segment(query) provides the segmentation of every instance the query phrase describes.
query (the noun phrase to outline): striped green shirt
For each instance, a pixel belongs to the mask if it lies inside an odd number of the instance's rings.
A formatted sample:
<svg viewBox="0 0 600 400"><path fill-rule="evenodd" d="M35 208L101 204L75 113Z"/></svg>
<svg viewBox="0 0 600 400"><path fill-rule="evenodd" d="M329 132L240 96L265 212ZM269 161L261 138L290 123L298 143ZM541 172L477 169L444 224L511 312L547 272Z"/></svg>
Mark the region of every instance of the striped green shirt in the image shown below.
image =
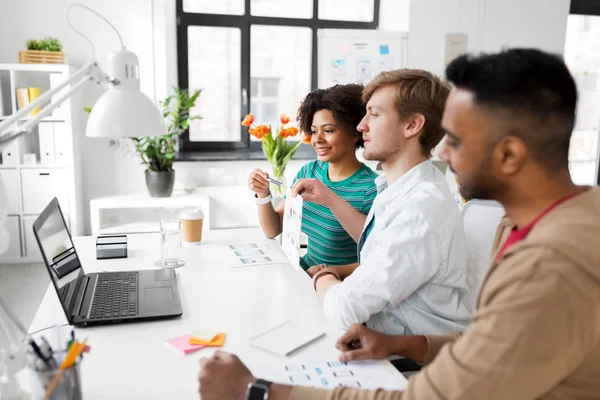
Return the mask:
<svg viewBox="0 0 600 400"><path fill-rule="evenodd" d="M357 262L357 245L341 225L331 211L327 207L304 201L302 216L302 232L308 236L308 245L307 252L300 260L300 264L305 270L317 264L336 265L343 265ZM363 214L368 214L377 192L374 180L378 175L364 164L350 177L338 182L331 182L328 177L328 164L317 160L304 165L298 173L294 180L305 178L313 178L322 182L340 197L350 204L357 210Z"/></svg>

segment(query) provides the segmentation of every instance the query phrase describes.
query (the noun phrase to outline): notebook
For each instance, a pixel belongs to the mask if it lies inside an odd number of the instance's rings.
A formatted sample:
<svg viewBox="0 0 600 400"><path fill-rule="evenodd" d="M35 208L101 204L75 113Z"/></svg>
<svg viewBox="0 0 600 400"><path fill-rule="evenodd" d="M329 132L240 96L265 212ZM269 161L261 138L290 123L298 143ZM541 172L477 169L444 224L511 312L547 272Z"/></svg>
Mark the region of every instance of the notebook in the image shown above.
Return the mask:
<svg viewBox="0 0 600 400"><path fill-rule="evenodd" d="M296 350L325 335L325 333L322 329L315 327L310 324L304 324L298 321L286 321L286 322L270 329L250 339L251 344L264 350L283 356L287 356Z"/></svg>

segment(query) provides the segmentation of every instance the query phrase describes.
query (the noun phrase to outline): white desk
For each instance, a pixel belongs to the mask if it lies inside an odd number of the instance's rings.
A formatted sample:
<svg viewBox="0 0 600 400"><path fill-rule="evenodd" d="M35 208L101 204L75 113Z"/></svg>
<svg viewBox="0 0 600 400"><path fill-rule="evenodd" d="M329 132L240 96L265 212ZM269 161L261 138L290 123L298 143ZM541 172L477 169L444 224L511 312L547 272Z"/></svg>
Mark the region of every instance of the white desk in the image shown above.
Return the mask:
<svg viewBox="0 0 600 400"><path fill-rule="evenodd" d="M214 350L207 348L185 355L167 345L166 340L188 333L195 329L207 329L227 332L227 337L224 349L238 355L256 375L261 373L255 368L270 362L279 363L284 359L248 345L248 338L287 320L296 319L325 328L326 323L310 278L302 271L296 271L289 263L238 268L231 268L223 263L224 254L228 253L227 244L267 240L259 229L205 231L202 245L184 248L185 266L177 270L184 315L179 318L147 322L107 325L76 329L78 338L87 338L92 349L81 364L84 399L197 399L197 377L200 358L210 356ZM152 269L160 253L159 234L128 235L129 258L120 260L107 260L99 261L95 259L95 237L75 237L75 244L85 272L140 269ZM67 322L53 287L49 287L30 328L31 332L55 324ZM331 332L326 336L298 351L286 359L317 361L336 359L339 354L334 345L341 332ZM398 372L398 380L404 378Z"/></svg>

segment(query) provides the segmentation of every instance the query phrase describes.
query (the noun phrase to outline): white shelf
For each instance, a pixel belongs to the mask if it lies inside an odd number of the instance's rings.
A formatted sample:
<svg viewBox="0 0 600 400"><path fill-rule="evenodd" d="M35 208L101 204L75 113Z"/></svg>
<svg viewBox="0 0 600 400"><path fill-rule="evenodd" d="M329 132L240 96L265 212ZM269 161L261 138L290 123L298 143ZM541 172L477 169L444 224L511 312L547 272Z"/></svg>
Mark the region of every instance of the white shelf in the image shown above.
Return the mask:
<svg viewBox="0 0 600 400"><path fill-rule="evenodd" d="M103 235L118 234L146 233L152 233L159 232L160 230L158 221L154 222L142 222L126 224L118 225L113 226L100 229L99 234Z"/></svg>
<svg viewBox="0 0 600 400"><path fill-rule="evenodd" d="M14 71L37 72L65 72L69 71L70 67L68 64L10 64L0 63L0 70L9 71Z"/></svg>
<svg viewBox="0 0 600 400"><path fill-rule="evenodd" d="M174 194L170 197L160 198L154 198L147 195L132 195L98 198L90 200L90 211L92 235L105 234L117 234L158 232L160 218L167 216L176 216L183 209L202 208L205 215L203 229L210 230L210 197L202 192L193 194Z"/></svg>
<svg viewBox="0 0 600 400"><path fill-rule="evenodd" d="M39 122L64 122L65 120L64 118L54 117L45 117ZM24 117L19 120L19 122L25 122L30 120L34 118L30 116L31 117ZM0 120L4 120L9 118L11 116L0 116Z"/></svg>
<svg viewBox="0 0 600 400"><path fill-rule="evenodd" d="M41 164L22 164L11 166L7 166L0 164L0 169L69 169L70 167L66 165L46 164L47 165Z"/></svg>
<svg viewBox="0 0 600 400"><path fill-rule="evenodd" d="M70 230L73 235L82 235L81 223L83 215L81 186L80 147L79 136L74 133L82 127L72 125L78 120L73 118L71 100L61 104L60 112L41 119L44 135L40 135L39 129L28 135L22 135L2 149L2 159L7 164L0 164L0 173L7 178L2 180L12 200L11 211L19 222L18 231L13 224L13 235L11 239L10 251L0 258L0 264L8 262L39 262L37 243L32 234L31 225L37 216L36 211L41 210L54 195L60 199L63 212L69 219ZM39 87L43 93L53 86L68 79L73 70L71 66L64 64L11 64L1 63L0 68L0 77L2 82L0 95L4 103L0 113L0 121L5 121L16 112L16 87ZM23 154L33 153L37 155L37 164L23 164ZM25 116L13 125L32 120L34 116ZM19 245L24 254L15 260L16 249ZM46 173L40 176L37 171Z"/></svg>

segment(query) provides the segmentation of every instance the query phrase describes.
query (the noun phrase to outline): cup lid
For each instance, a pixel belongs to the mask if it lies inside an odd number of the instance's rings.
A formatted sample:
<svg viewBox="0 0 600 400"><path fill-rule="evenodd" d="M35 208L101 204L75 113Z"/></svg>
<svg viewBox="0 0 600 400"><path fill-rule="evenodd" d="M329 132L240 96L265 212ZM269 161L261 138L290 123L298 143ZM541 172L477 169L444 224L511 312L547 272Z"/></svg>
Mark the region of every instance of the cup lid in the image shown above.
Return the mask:
<svg viewBox="0 0 600 400"><path fill-rule="evenodd" d="M179 218L183 220L195 220L204 218L204 213L202 209L200 208L196 208L198 209L194 209L184 210L182 211Z"/></svg>

